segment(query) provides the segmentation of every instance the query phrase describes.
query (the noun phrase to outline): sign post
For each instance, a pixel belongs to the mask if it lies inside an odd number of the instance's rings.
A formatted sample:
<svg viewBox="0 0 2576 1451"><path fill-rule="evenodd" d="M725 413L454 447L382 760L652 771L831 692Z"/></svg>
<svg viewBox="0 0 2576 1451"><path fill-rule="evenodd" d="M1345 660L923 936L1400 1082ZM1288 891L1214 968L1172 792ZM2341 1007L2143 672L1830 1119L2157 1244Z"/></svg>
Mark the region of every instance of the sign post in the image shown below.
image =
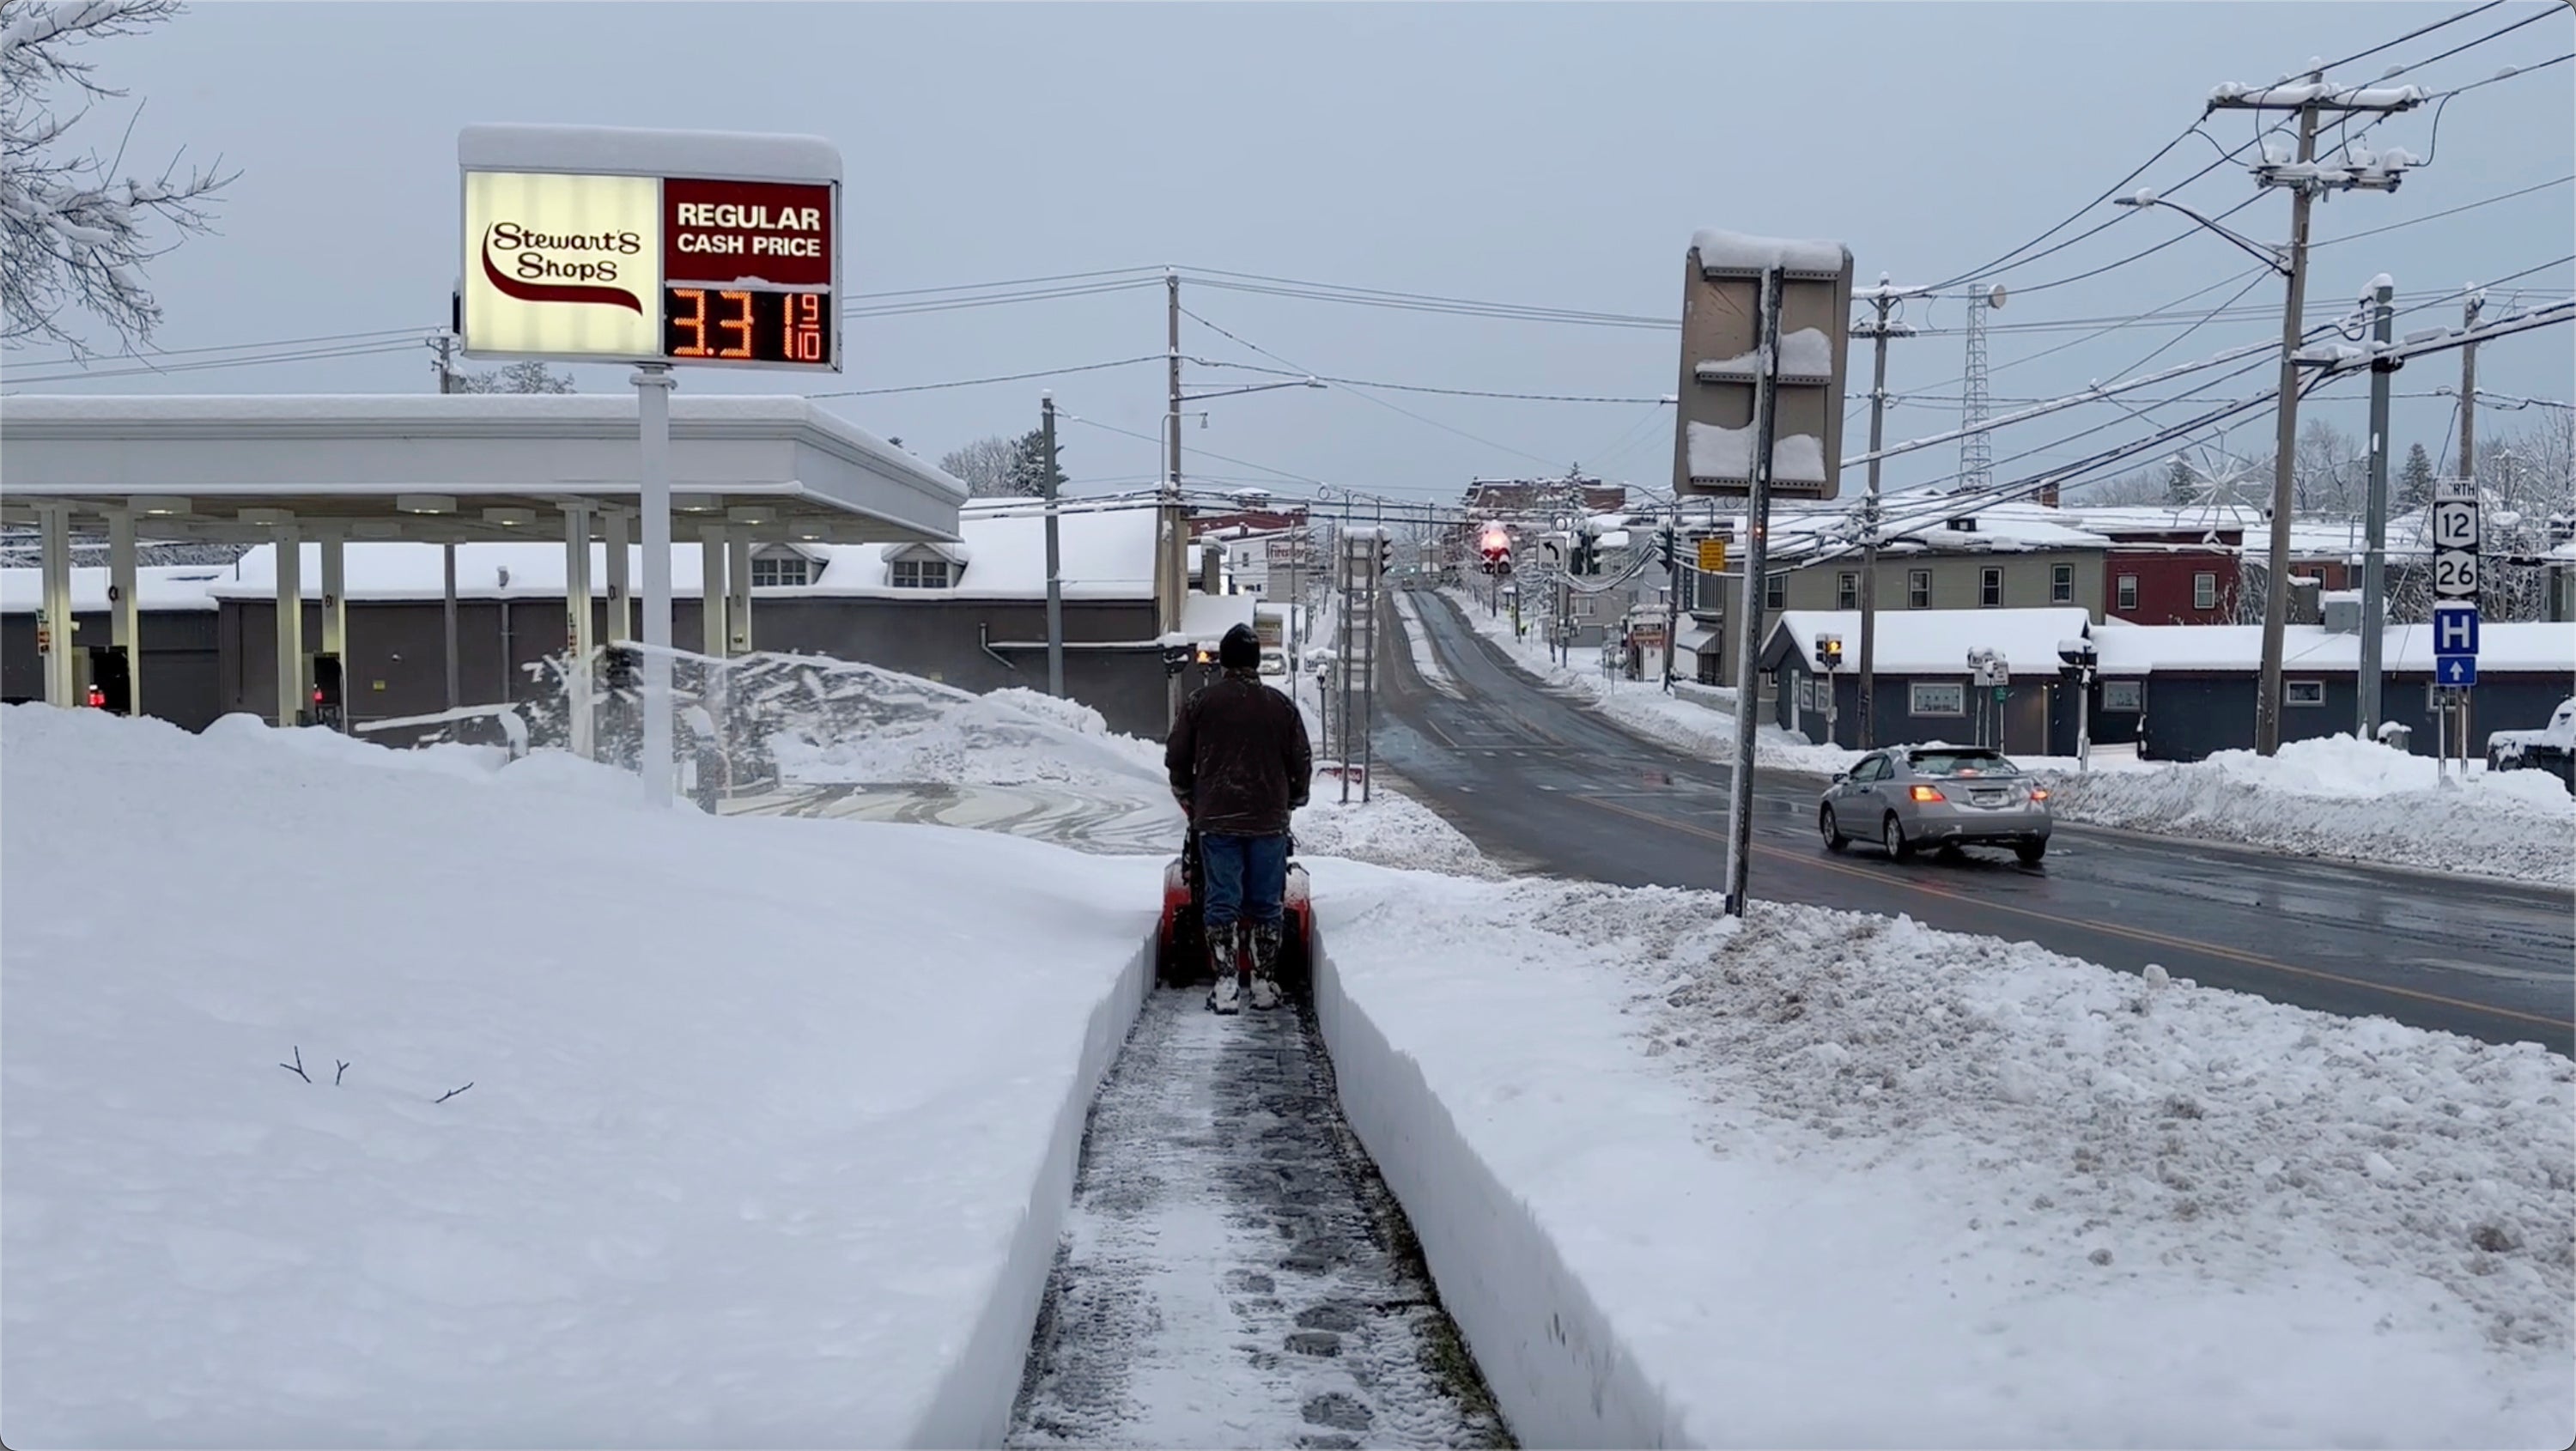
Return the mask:
<svg viewBox="0 0 2576 1451"><path fill-rule="evenodd" d="M1840 242L1786 240L1705 229L1695 234L1686 256L1679 387L1674 446L1674 493L1740 497L1746 501L1746 538L1731 618L1738 705L1728 813L1726 913L1741 917L1749 904L1749 860L1768 508L1774 493L1830 501L1838 490L1844 365L1848 339L1852 256Z"/></svg>
<svg viewBox="0 0 2576 1451"><path fill-rule="evenodd" d="M2433 504L2434 594L2432 625L2437 707L2437 774L2443 784L2451 784L2447 763L2451 744L2457 742L2464 779L2468 754L2468 691L2475 685L2479 634L2481 520L2480 501L2470 480L2449 480L2438 490Z"/></svg>
<svg viewBox="0 0 2576 1451"><path fill-rule="evenodd" d="M823 138L594 127L477 124L459 133L463 267L457 310L465 357L633 364L638 398L638 483L643 559L642 781L650 801L667 803L673 792L669 399L675 365L839 373L842 367L840 153Z"/></svg>

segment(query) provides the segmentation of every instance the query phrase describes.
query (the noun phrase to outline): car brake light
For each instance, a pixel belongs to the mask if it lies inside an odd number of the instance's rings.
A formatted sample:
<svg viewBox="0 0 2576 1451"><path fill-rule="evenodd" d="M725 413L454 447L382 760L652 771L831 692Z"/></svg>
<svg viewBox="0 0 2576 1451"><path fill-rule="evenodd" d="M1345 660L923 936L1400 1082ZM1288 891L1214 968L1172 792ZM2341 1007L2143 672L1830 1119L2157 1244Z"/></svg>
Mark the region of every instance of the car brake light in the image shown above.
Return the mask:
<svg viewBox="0 0 2576 1451"><path fill-rule="evenodd" d="M2049 798L2050 793L2046 788L2035 787L2031 790L2029 799L2035 802L2044 801Z"/></svg>
<svg viewBox="0 0 2576 1451"><path fill-rule="evenodd" d="M1914 802L1940 802L1946 799L1939 789L1933 786L1917 784L1910 787L1909 795Z"/></svg>

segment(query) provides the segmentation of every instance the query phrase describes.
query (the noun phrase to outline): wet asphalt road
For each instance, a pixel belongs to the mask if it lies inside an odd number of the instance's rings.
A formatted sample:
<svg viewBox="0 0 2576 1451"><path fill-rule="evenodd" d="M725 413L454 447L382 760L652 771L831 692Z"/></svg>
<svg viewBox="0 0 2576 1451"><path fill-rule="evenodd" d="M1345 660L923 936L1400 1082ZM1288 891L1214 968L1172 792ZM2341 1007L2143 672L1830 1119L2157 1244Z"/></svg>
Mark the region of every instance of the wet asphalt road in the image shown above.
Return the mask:
<svg viewBox="0 0 2576 1451"><path fill-rule="evenodd" d="M2174 975L2343 1016L2375 1015L2495 1042L2535 1040L2562 1054L2576 1049L2576 896L2542 887L2370 868L2058 822L2045 864L2027 870L2002 851L1893 864L1866 845L1830 855L1814 830L1821 779L1764 771L1756 777L1752 889L1756 898L1908 916L1936 928L2022 940L2126 971L2157 963ZM1386 650L1373 743L1378 762L1500 860L1519 867L1609 883L1723 889L1729 772L1718 765L1636 737L1507 663L1501 651L1476 635L1445 596L1419 590L1412 603L1452 691L1427 686L1404 647ZM1407 628L1391 609L1388 629Z"/></svg>

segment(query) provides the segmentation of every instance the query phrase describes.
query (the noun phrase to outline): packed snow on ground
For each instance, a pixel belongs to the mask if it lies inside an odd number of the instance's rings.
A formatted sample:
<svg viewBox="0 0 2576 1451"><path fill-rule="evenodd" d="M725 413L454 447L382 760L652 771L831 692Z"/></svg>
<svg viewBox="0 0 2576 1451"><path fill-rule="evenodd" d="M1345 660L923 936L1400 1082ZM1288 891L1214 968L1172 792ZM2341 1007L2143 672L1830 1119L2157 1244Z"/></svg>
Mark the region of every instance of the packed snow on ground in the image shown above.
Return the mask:
<svg viewBox="0 0 2576 1451"><path fill-rule="evenodd" d="M1093 1080L1115 1050L1159 894L1159 860L1098 857L986 833L859 823L715 817L642 807L630 779L566 756L384 750L328 734L221 723L199 738L158 722L20 705L0 710L0 957L5 963L0 1209L0 1437L13 1445L996 1445L1018 1378Z"/></svg>
<svg viewBox="0 0 2576 1451"><path fill-rule="evenodd" d="M2442 787L2434 760L2347 735L2290 742L2270 759L2249 751L2226 751L2194 763L2138 763L2128 769L2048 773L2057 814L2070 819L2170 834L2242 842L2274 850L2569 885L2576 884L2576 798L2548 771L2476 772Z"/></svg>
<svg viewBox="0 0 2576 1451"><path fill-rule="evenodd" d="M2146 973L2133 978L2036 949L1823 909L1761 906L1740 926L1703 893L1529 881L1485 883L1347 867L1317 903L1331 965L1320 991L1351 1118L1405 1204L1451 1307L1523 1443L1799 1446L2051 1446L2564 1445L2576 1431L2570 1260L2576 1257L2576 1064L2534 1046L2495 1047L2375 1020L2344 1020Z"/></svg>
<svg viewBox="0 0 2576 1451"><path fill-rule="evenodd" d="M1522 668L1581 698L1607 716L1639 734L1675 749L1722 763L1733 759L1736 727L1731 692L1684 684L1674 696L1663 693L1659 679L1632 681L1604 677L1597 647L1569 650L1570 666L1554 663L1535 623L1526 638L1514 638L1508 613L1488 618L1484 603L1456 590L1446 592L1479 634L1505 649ZM1849 767L1862 753L1815 743L1766 721L1756 731L1756 760L1760 767L1827 776Z"/></svg>

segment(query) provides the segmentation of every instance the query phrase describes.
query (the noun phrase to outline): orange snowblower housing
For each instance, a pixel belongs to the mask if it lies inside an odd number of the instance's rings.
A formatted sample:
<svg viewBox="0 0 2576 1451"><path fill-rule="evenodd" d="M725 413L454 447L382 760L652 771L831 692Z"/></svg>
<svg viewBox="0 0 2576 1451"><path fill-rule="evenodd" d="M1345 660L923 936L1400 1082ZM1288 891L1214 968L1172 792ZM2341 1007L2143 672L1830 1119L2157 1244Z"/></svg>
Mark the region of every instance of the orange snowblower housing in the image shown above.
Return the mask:
<svg viewBox="0 0 2576 1451"><path fill-rule="evenodd" d="M1156 977L1163 986L1186 986L1211 980L1199 899L1200 868L1197 832L1186 834L1182 853L1166 865L1156 948ZM1276 975L1282 992L1302 996L1310 984L1313 929L1310 879L1304 866L1295 859L1293 836L1283 895L1283 929Z"/></svg>

